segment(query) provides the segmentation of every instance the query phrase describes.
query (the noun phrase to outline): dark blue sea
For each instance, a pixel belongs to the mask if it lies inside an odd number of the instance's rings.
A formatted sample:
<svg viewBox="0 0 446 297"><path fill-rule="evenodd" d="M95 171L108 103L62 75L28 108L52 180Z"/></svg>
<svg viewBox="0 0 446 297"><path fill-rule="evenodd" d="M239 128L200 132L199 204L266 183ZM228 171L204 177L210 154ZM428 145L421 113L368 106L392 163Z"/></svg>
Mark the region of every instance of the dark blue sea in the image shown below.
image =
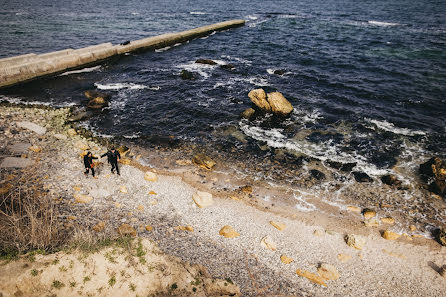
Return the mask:
<svg viewBox="0 0 446 297"><path fill-rule="evenodd" d="M262 167L265 159L286 157L286 164L303 157L318 161L328 169L327 162L356 163L355 170L368 174L379 184L379 176L389 173L395 174L407 184L415 182L418 165L435 155L445 157L446 151L446 1L385 0L269 1L174 1L170 0L158 1L72 1L2 0L0 4L0 58L33 52L42 53L69 48L73 49L106 42L119 43L169 32L175 32L231 19L245 18L246 26L221 32L167 48L122 56L95 67L33 82L12 89L0 91L0 99L15 102L47 103L56 106L85 106L84 90L96 89L111 93L110 108L81 123L99 134L150 146L158 139L171 138L184 145L193 145L239 160L249 160ZM282 92L295 108L291 117L281 123L266 116L251 122L240 119L240 113L251 105L247 92L256 88ZM179 74L184 69L196 74L196 80L182 80ZM194 63L199 58L211 59L219 63L213 66ZM236 67L232 70L221 69L220 65L230 63ZM263 167L265 179L272 171ZM274 74L274 70L282 70L282 75Z"/></svg>

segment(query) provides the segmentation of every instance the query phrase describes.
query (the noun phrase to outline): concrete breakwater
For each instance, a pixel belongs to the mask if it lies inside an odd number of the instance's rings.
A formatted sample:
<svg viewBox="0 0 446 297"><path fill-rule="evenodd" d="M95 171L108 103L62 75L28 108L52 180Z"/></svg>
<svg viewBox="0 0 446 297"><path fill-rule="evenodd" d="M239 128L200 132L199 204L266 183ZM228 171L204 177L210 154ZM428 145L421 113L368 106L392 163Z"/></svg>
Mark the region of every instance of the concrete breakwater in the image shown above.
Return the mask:
<svg viewBox="0 0 446 297"><path fill-rule="evenodd" d="M42 54L36 54L32 53L3 59L0 59L0 88L6 87L45 76L56 74L70 70L82 68L86 66L97 64L108 58L118 55L139 50L147 50L161 48L189 40L207 35L212 32L223 30L244 25L245 20L232 20L209 25L175 33L168 33L156 36L146 38L119 45L114 45L110 42L78 49L68 49Z"/></svg>

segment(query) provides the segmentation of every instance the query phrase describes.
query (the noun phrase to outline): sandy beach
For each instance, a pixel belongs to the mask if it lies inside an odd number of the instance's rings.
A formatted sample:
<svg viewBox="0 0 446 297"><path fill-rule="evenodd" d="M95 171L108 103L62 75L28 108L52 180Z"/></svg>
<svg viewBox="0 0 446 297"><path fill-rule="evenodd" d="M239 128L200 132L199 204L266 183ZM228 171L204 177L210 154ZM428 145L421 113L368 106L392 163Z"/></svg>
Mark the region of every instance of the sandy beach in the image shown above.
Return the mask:
<svg viewBox="0 0 446 297"><path fill-rule="evenodd" d="M236 285L229 284L232 291L213 293L209 291L169 291L168 296L443 296L446 280L440 273L441 267L446 264L446 248L434 240L422 237L414 230L413 234L394 234L395 240L386 240L382 235L392 225L380 220L384 217L378 213L370 216L369 226L364 225L363 209L354 205L344 212L342 218L330 213L338 210L333 208L318 212L300 212L295 208L290 211L287 204L256 199L274 191L275 195L286 193L286 189L274 189L261 182L246 185L244 180L218 169L219 163L211 170L202 168L193 163L189 157L177 158L180 153L171 154L153 151L145 162L141 162L137 149L131 148L123 157L120 165L121 175L112 174L105 158L96 160L96 178L85 176L81 154L88 150L98 157L107 151L106 140L85 137L80 129L75 129L65 120L70 116L69 109L27 108L15 106L1 106L0 113L2 168L2 187L7 183L6 176L22 174L28 170L36 170L43 180L47 190L59 197L60 218L67 230L82 229L89 230L98 236L116 236L121 225L129 225L138 238L167 255L174 256L178 263L197 264L209 271L209 278L229 279ZM54 288L49 278L38 276L31 282L23 281L31 276L34 263L19 267L16 261L0 263L0 296L14 296L18 289L25 296L42 296L43 292L59 296L110 296L127 296L128 290L115 291L109 286L104 290L70 287ZM137 286L132 295L146 294L142 286ZM61 280L73 274L69 270L59 272ZM117 285L129 280L118 274L116 278ZM14 277L7 273L16 266ZM103 274L113 273L113 266ZM62 262L68 255L59 254ZM11 158L7 165L5 157ZM31 122L37 126L25 125Z"/></svg>

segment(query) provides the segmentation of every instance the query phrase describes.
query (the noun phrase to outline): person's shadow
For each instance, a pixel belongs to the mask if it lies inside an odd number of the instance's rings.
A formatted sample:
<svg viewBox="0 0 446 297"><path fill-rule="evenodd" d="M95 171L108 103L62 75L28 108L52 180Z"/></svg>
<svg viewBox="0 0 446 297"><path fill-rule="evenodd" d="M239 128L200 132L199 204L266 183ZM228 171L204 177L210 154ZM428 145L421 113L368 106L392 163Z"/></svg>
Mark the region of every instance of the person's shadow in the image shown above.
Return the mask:
<svg viewBox="0 0 446 297"><path fill-rule="evenodd" d="M435 264L434 262L430 261L429 260L428 264L433 270L440 274L442 270L442 269L446 270L446 265L444 265L441 267Z"/></svg>

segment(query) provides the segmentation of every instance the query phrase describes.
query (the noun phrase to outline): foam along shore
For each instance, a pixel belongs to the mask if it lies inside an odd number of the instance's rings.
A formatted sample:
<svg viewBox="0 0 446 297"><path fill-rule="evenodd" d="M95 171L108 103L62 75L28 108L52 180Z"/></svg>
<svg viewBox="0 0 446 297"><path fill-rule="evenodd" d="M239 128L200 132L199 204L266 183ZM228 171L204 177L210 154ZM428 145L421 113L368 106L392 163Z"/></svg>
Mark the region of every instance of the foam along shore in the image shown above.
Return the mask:
<svg viewBox="0 0 446 297"><path fill-rule="evenodd" d="M44 76L53 75L99 63L104 60L117 55L139 50L157 49L207 35L215 31L219 31L236 27L243 26L245 21L240 19L222 22L196 28L180 32L163 34L117 45L110 43L105 43L78 49L68 49L42 54L36 54L32 53L3 59L0 59L0 88L10 86Z"/></svg>

